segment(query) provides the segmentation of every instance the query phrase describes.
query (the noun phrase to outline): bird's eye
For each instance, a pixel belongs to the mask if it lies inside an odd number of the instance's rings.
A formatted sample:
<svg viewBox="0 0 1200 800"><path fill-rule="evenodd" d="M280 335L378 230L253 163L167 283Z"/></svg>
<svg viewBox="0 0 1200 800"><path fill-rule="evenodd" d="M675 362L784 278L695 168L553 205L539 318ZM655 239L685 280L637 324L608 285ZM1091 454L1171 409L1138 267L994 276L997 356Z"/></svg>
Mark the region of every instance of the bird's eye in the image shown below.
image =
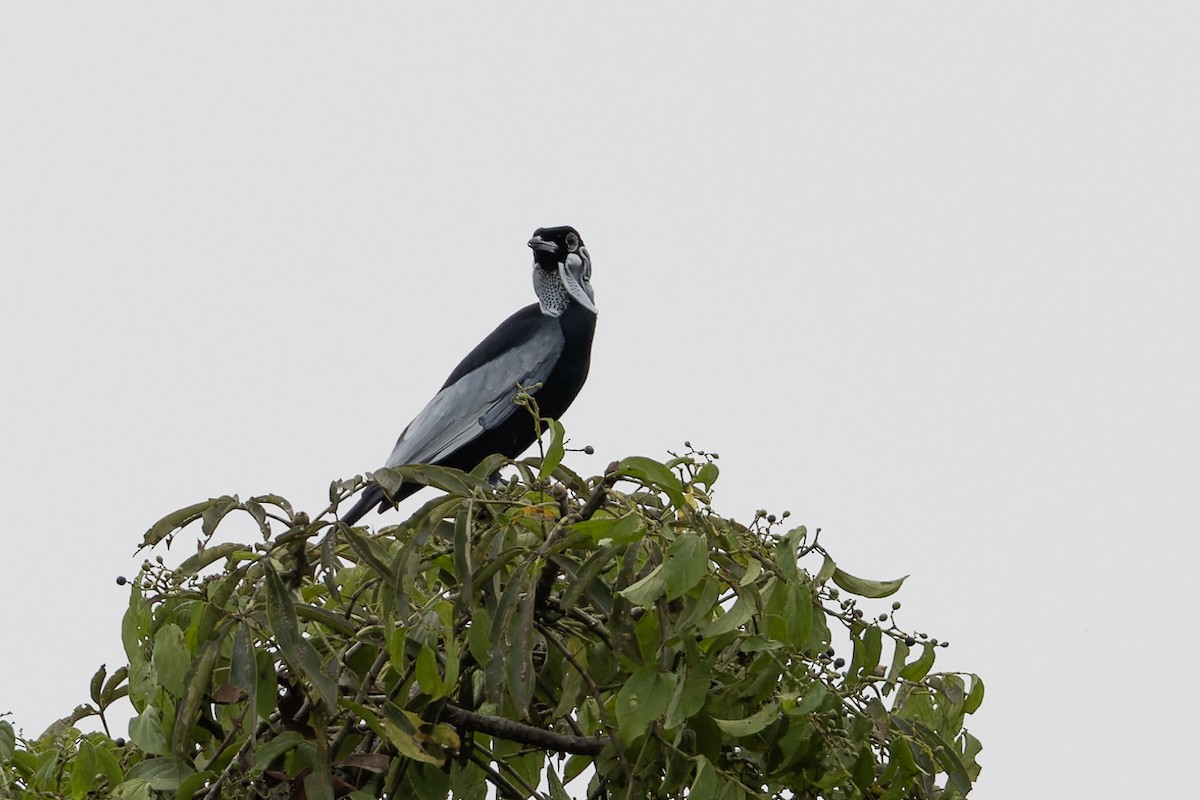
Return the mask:
<svg viewBox="0 0 1200 800"><path fill-rule="evenodd" d="M575 252L579 245L579 240L576 234L572 233L568 233L566 237L566 244L569 252Z"/></svg>

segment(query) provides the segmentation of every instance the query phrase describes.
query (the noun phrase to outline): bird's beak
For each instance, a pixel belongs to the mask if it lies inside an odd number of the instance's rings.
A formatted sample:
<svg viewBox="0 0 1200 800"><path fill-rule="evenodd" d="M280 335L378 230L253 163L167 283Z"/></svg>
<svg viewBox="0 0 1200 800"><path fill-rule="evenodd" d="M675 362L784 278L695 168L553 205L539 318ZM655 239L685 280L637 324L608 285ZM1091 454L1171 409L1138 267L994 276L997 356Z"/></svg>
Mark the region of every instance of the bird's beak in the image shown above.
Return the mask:
<svg viewBox="0 0 1200 800"><path fill-rule="evenodd" d="M594 301L594 294L589 282L583 280L585 270L588 270L588 265L577 253L570 253L565 262L559 264L559 274L564 287L573 299L586 309L592 313L598 315L598 310Z"/></svg>
<svg viewBox="0 0 1200 800"><path fill-rule="evenodd" d="M539 236L535 236L526 243L531 249L555 253L558 247L553 243L545 240Z"/></svg>

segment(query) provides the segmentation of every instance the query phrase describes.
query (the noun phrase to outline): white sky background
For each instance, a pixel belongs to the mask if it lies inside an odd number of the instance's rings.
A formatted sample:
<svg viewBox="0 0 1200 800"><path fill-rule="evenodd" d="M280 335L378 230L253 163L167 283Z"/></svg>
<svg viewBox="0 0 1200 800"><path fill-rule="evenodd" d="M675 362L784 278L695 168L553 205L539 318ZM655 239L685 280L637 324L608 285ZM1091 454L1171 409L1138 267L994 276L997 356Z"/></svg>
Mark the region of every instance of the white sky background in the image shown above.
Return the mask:
<svg viewBox="0 0 1200 800"><path fill-rule="evenodd" d="M215 494L277 492L315 512L324 507L329 480L379 466L402 428L472 345L532 297L526 241L536 226L574 224L589 244L600 313L590 382L565 419L574 441L599 451L568 462L588 474L627 454L663 455L686 440L722 455L717 509L744 520L762 506L814 527L848 571L880 579L910 573L901 620L952 642L938 666L982 673L989 695L969 727L985 744L977 797L1157 797L1176 791L1194 750L1196 627L1200 465L1200 233L1200 60L1194 4L1008 2L959 4L478 4L467 12L439 4L260 5L6 3L0 11L0 497L5 510L0 709L31 736L87 698L87 680L99 663L122 664L118 627L128 593L112 581L141 563L131 555L147 526L168 511Z"/></svg>

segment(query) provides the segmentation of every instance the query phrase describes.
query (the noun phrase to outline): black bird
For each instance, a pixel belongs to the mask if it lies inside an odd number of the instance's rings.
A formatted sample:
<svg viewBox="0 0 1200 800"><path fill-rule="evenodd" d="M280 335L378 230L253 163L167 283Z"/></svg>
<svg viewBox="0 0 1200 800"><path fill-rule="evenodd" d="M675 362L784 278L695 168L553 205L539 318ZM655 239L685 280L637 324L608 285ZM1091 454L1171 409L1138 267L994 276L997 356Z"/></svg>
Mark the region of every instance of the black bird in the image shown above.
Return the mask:
<svg viewBox="0 0 1200 800"><path fill-rule="evenodd" d="M520 387L542 386L532 391L542 417L559 418L575 398L587 378L597 312L591 282L591 261L577 230L564 226L537 229L527 245L533 250L533 284L539 302L520 309L475 347L452 372L441 389L404 430L384 466L431 464L469 470L495 452L514 459L536 440L533 422L528 412L513 402ZM352 508L340 520L352 526L373 507L383 511L423 487L418 484L405 484L388 500L379 484L370 484Z"/></svg>

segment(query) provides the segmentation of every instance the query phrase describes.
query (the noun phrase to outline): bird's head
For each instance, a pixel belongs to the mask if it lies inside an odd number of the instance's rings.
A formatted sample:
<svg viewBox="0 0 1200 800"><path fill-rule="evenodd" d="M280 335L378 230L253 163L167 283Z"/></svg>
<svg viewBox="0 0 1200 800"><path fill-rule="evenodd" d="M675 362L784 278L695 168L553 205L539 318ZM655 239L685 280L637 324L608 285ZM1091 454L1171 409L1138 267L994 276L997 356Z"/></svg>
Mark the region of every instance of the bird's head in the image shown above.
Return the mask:
<svg viewBox="0 0 1200 800"><path fill-rule="evenodd" d="M591 274L591 264L588 252L576 230L568 226L537 229L528 243L534 254L533 280L538 299L544 313L557 317L566 311L572 300L594 314L598 313L590 280Z"/></svg>

